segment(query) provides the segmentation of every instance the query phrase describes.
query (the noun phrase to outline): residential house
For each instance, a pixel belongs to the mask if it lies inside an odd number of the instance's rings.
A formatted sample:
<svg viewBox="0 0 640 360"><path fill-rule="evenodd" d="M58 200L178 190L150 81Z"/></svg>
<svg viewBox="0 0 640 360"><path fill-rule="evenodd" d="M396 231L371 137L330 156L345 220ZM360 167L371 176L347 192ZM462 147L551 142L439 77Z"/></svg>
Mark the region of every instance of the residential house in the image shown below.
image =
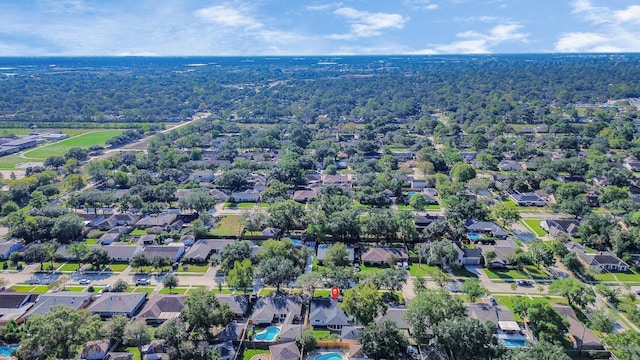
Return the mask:
<svg viewBox="0 0 640 360"><path fill-rule="evenodd" d="M141 347L142 353L142 358L145 360L159 360L168 358L168 354L166 354L165 346L166 344L166 340L161 340L157 339L150 342L150 343L145 345Z"/></svg>
<svg viewBox="0 0 640 360"><path fill-rule="evenodd" d="M413 189L425 189L427 185L427 181L423 179L416 179L413 177L411 177L409 178L410 182L410 187Z"/></svg>
<svg viewBox="0 0 640 360"><path fill-rule="evenodd" d="M165 246L159 245L153 245L145 246L142 252L146 255L148 259L152 259L157 256L170 258L173 262L177 262L185 252L185 248L184 244L180 243L171 243Z"/></svg>
<svg viewBox="0 0 640 360"><path fill-rule="evenodd" d="M159 227L164 229L168 229L171 224L176 220L177 216L176 214L166 213L164 214L150 215L138 221L135 225L136 228L143 229L148 228Z"/></svg>
<svg viewBox="0 0 640 360"><path fill-rule="evenodd" d="M232 200L237 203L242 202L248 202L257 203L260 199L260 193L258 190L252 189L247 189L249 190L239 191L233 192L230 197L234 199Z"/></svg>
<svg viewBox="0 0 640 360"><path fill-rule="evenodd" d="M109 232L104 234L98 239L98 243L102 245L109 245L113 243L113 242L117 242L121 237L123 235L117 232L111 233Z"/></svg>
<svg viewBox="0 0 640 360"><path fill-rule="evenodd" d="M518 193L520 192L509 192L509 197L516 205L521 206L546 206L546 200L537 195L536 193L532 192Z"/></svg>
<svg viewBox="0 0 640 360"><path fill-rule="evenodd" d="M316 191L312 189L313 190L299 190L295 191L292 197L293 200L297 202L305 203L317 199L317 193Z"/></svg>
<svg viewBox="0 0 640 360"><path fill-rule="evenodd" d="M540 221L540 227L543 229L553 237L557 237L563 235L569 237L579 237L579 231L580 221L573 219L550 219Z"/></svg>
<svg viewBox="0 0 640 360"><path fill-rule="evenodd" d="M222 294L214 294L220 303L227 304L233 313L235 317L240 319L245 317L249 307L249 300L248 295Z"/></svg>
<svg viewBox="0 0 640 360"><path fill-rule="evenodd" d="M92 293L74 292L56 292L54 293L49 293L41 294L37 299L35 303L28 313L24 316L24 320L36 314L47 314L52 306L60 305L75 309L81 309L86 307L91 301L92 297Z"/></svg>
<svg viewBox="0 0 640 360"><path fill-rule="evenodd" d="M218 353L219 357L220 360L233 360L235 357L237 352L232 342L233 341L225 341L225 342L214 345L212 349L216 351Z"/></svg>
<svg viewBox="0 0 640 360"><path fill-rule="evenodd" d="M510 257L515 251L518 246L513 240L496 240L494 244L483 244L476 246L481 249L483 256L485 264L489 267L503 268L510 264ZM492 250L496 255L492 262L487 264L487 260L484 256Z"/></svg>
<svg viewBox="0 0 640 360"><path fill-rule="evenodd" d="M118 315L124 315L130 318L134 316L142 307L146 300L146 293L118 293L108 292L97 298L88 308L91 313L99 315L102 317L112 317Z"/></svg>
<svg viewBox="0 0 640 360"><path fill-rule="evenodd" d="M138 239L138 243L142 245L152 245L155 243L156 235L154 234L145 234L147 235L143 235Z"/></svg>
<svg viewBox="0 0 640 360"><path fill-rule="evenodd" d="M253 308L253 313L250 318L255 325L268 325L274 323L279 323L290 324L300 321L302 308L302 299L297 296L288 296L280 294L272 294L272 295L261 297L257 300Z"/></svg>
<svg viewBox="0 0 640 360"><path fill-rule="evenodd" d="M236 240L224 239L202 239L196 241L189 249L185 254L184 259L185 261L197 263L206 263L211 255L212 254L220 253L224 248L228 244L232 243Z"/></svg>
<svg viewBox="0 0 640 360"><path fill-rule="evenodd" d="M287 342L295 341L299 337L300 337L304 330L304 324L289 324L285 325L280 325L280 332L278 335L278 341L282 343Z"/></svg>
<svg viewBox="0 0 640 360"><path fill-rule="evenodd" d="M312 326L317 326L326 327L331 330L340 330L345 326L349 325L349 320L347 316L340 306L338 306L338 302L330 298L313 298L311 301L309 316L309 321Z"/></svg>
<svg viewBox="0 0 640 360"><path fill-rule="evenodd" d="M177 318L184 307L184 301L187 296L185 295L163 294L154 294L145 305L137 316L137 319L144 320L149 324L159 324L171 319Z"/></svg>
<svg viewBox="0 0 640 360"><path fill-rule="evenodd" d="M362 332L363 328L359 326L344 326L341 330L340 339L343 341L358 341Z"/></svg>
<svg viewBox="0 0 640 360"><path fill-rule="evenodd" d="M599 205L599 194L595 191L588 191L586 194L586 201L589 206L594 207L598 207ZM634 200L635 201L633 197L633 193L632 195L632 200Z"/></svg>
<svg viewBox="0 0 640 360"><path fill-rule="evenodd" d="M634 172L636 172L640 171L640 161L633 159L627 159L623 164L624 168L625 168Z"/></svg>
<svg viewBox="0 0 640 360"><path fill-rule="evenodd" d="M395 308L391 307L387 309L385 314L376 318L375 320L377 324L382 324L385 320L390 319L396 324L398 328L402 330L409 331L410 327L408 321L405 319L404 314L406 310L404 307L400 308Z"/></svg>
<svg viewBox="0 0 640 360"><path fill-rule="evenodd" d="M298 360L301 358L301 354L296 342L289 342L275 345L271 345L269 348L271 356L271 360Z"/></svg>
<svg viewBox="0 0 640 360"><path fill-rule="evenodd" d="M424 215L416 213L414 217L414 222L417 230L420 232L424 231L427 228L435 221L440 220L445 220L447 219L443 216L437 215L433 215L426 213Z"/></svg>
<svg viewBox="0 0 640 360"><path fill-rule="evenodd" d="M215 180L214 172L211 170L197 170L190 174L187 180L190 181L202 182L213 183Z"/></svg>
<svg viewBox="0 0 640 360"><path fill-rule="evenodd" d="M326 257L327 250L332 246L329 244L320 244L318 246L316 258L320 265L321 265ZM352 247L347 247L348 257L350 263L353 263L355 257L354 250Z"/></svg>
<svg viewBox="0 0 640 360"><path fill-rule="evenodd" d="M107 252L112 260L116 262L130 262L134 255L142 251L142 247L137 245L115 244L111 244L111 245L99 247ZM94 248L93 246L89 248Z"/></svg>
<svg viewBox="0 0 640 360"><path fill-rule="evenodd" d="M463 258L462 263L465 265L482 265L483 263L482 249L480 248L463 248L461 250L463 254Z"/></svg>
<svg viewBox="0 0 640 360"><path fill-rule="evenodd" d="M215 200L219 203L224 203L228 201L229 195L218 189L210 189L209 192Z"/></svg>
<svg viewBox="0 0 640 360"><path fill-rule="evenodd" d="M498 164L498 168L502 171L517 171L522 169L521 164L516 161L512 160L503 160Z"/></svg>
<svg viewBox="0 0 640 360"><path fill-rule="evenodd" d="M189 233L182 236L181 235L180 242L181 242L186 246L192 246L195 242L195 236Z"/></svg>
<svg viewBox="0 0 640 360"><path fill-rule="evenodd" d="M106 357L105 360L132 360L133 358L133 353L121 352L109 352Z"/></svg>
<svg viewBox="0 0 640 360"><path fill-rule="evenodd" d="M391 151L392 155L400 162L402 162L416 159L416 153L411 151Z"/></svg>
<svg viewBox="0 0 640 360"><path fill-rule="evenodd" d="M630 266L624 261L611 252L609 251L598 251L594 253L587 253L582 245L572 242L567 242L567 249L575 253L580 261L587 267L599 272L605 271L624 272L628 270Z"/></svg>
<svg viewBox="0 0 640 360"><path fill-rule="evenodd" d="M362 344L356 343L358 344L351 344L348 349L349 359L352 360L367 360L371 359L364 353Z"/></svg>
<svg viewBox="0 0 640 360"><path fill-rule="evenodd" d="M494 323L498 329L499 322L504 321L515 321L515 318L512 312L506 307L502 305L491 305L484 303L472 303L466 305L467 313L470 318L474 318L478 320L483 323L490 322Z"/></svg>
<svg viewBox="0 0 640 360"><path fill-rule="evenodd" d="M1 259L5 260L10 258L9 257L12 253L20 250L23 246L21 243L14 241L8 241L0 243L0 259Z"/></svg>
<svg viewBox="0 0 640 360"><path fill-rule="evenodd" d="M94 340L92 341L88 341L85 345L82 352L81 358L88 360L100 360L104 359L107 355L110 345L108 340Z"/></svg>
<svg viewBox="0 0 640 360"><path fill-rule="evenodd" d="M38 294L2 291L4 292L0 292L0 326L6 325L10 321L15 321L23 317L26 313L34 304L38 298Z"/></svg>
<svg viewBox="0 0 640 360"><path fill-rule="evenodd" d="M244 329L244 324L236 322L231 322L220 331L216 336L218 341L232 341L235 343L239 343L242 338L242 336Z"/></svg>
<svg viewBox="0 0 640 360"><path fill-rule="evenodd" d="M337 185L349 187L351 183L347 175L335 174L337 175L323 175L323 178L322 183L325 185Z"/></svg>
<svg viewBox="0 0 640 360"><path fill-rule="evenodd" d="M567 319L569 323L569 331L570 338L574 344L574 348L578 348L583 351L598 350L603 350L604 348L598 337L592 331L579 321L577 316L571 306L557 303L553 303L552 306L563 317Z"/></svg>
<svg viewBox="0 0 640 360"><path fill-rule="evenodd" d="M493 222L479 221L475 221L473 220L467 223L467 230L472 233L481 234L487 235L497 239L506 239L508 235L501 227Z"/></svg>
<svg viewBox="0 0 640 360"><path fill-rule="evenodd" d="M102 230L109 230L117 226L133 226L140 220L139 216L127 213L117 213L119 214L114 214L102 220L95 225L96 228Z"/></svg>
<svg viewBox="0 0 640 360"><path fill-rule="evenodd" d="M387 248L373 247L364 252L361 257L362 261L365 265L383 265L387 264L389 259L394 258L399 262L408 262L409 256L406 250L401 248Z"/></svg>

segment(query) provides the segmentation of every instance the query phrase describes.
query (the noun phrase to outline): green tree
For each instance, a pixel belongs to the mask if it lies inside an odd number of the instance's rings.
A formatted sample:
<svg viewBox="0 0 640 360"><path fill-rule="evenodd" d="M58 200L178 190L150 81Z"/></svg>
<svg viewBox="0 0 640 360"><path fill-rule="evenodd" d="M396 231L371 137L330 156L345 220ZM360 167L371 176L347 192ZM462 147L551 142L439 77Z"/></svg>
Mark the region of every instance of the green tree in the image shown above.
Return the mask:
<svg viewBox="0 0 640 360"><path fill-rule="evenodd" d="M229 271L226 280L228 285L236 289L241 289L246 295L247 288L251 287L253 281L254 269L252 262L248 259L241 261L235 261L233 268Z"/></svg>
<svg viewBox="0 0 640 360"><path fill-rule="evenodd" d="M531 261L539 268L541 263L545 266L551 266L555 264L555 256L552 249L543 241L536 241L529 245L529 254L531 257Z"/></svg>
<svg viewBox="0 0 640 360"><path fill-rule="evenodd" d="M303 353L306 353L315 349L317 342L313 330L309 329L303 332L300 337L296 337L295 341L298 347L302 349Z"/></svg>
<svg viewBox="0 0 640 360"><path fill-rule="evenodd" d="M563 347L555 344L540 341L530 345L528 348L511 349L502 356L500 360L571 360L571 357L566 354Z"/></svg>
<svg viewBox="0 0 640 360"><path fill-rule="evenodd" d="M440 288L444 288L447 283L451 281L451 277L448 274L441 270L436 268L436 269L431 275L431 276L433 280Z"/></svg>
<svg viewBox="0 0 640 360"><path fill-rule="evenodd" d="M58 217L55 221L51 233L57 240L59 242L63 244L69 243L81 237L84 228L84 224L82 218L75 214L69 214Z"/></svg>
<svg viewBox="0 0 640 360"><path fill-rule="evenodd" d="M48 200L46 196L40 191L33 191L30 196L29 205L32 208L38 209L48 204Z"/></svg>
<svg viewBox="0 0 640 360"><path fill-rule="evenodd" d="M100 269L104 265L108 264L111 260L109 253L104 249L96 248L89 251L85 258L85 261L91 264L94 269Z"/></svg>
<svg viewBox="0 0 640 360"><path fill-rule="evenodd" d="M479 280L474 278L469 279L465 280L462 286L461 291L466 294L471 302L475 302L477 298L487 293L487 289L483 287Z"/></svg>
<svg viewBox="0 0 640 360"><path fill-rule="evenodd" d="M233 318L233 314L227 304L220 303L213 293L202 289L196 289L187 296L184 303L184 307L180 315L181 320L185 322L189 325L189 331L194 331L204 335L211 327L218 325L225 325Z"/></svg>
<svg viewBox="0 0 640 360"><path fill-rule="evenodd" d="M618 333L609 335L604 339L604 343L616 354L619 359L640 360L640 333L632 331L625 331Z"/></svg>
<svg viewBox="0 0 640 360"><path fill-rule="evenodd" d="M562 259L562 263L571 271L577 274L581 274L584 269L584 267L574 252L568 252Z"/></svg>
<svg viewBox="0 0 640 360"><path fill-rule="evenodd" d="M613 315L609 311L603 310L596 310L592 312L591 311L590 316L589 327L594 330L598 331L602 333L611 333L615 327L616 321Z"/></svg>
<svg viewBox="0 0 640 360"><path fill-rule="evenodd" d="M76 259L78 263L78 270L81 268L82 262L84 258L89 252L90 251L88 247L85 242L77 242L72 244L67 247L67 251L72 254L73 254Z"/></svg>
<svg viewBox="0 0 640 360"><path fill-rule="evenodd" d="M83 188L86 184L86 180L84 179L83 175L79 174L72 174L65 177L62 183L63 186L69 191L79 190Z"/></svg>
<svg viewBox="0 0 640 360"><path fill-rule="evenodd" d="M323 261L325 266L333 267L337 267L348 266L350 263L349 256L349 252L345 244L339 242L334 244L326 250L325 257Z"/></svg>
<svg viewBox="0 0 640 360"><path fill-rule="evenodd" d="M28 262L36 262L40 263L40 269L43 270L44 268L43 264L47 257L47 252L46 247L43 243L38 245L35 245L28 248L25 252L24 259Z"/></svg>
<svg viewBox="0 0 640 360"><path fill-rule="evenodd" d="M13 201L11 200L4 202L1 208L1 214L2 216L6 216L10 214L19 210L19 206Z"/></svg>
<svg viewBox="0 0 640 360"><path fill-rule="evenodd" d="M423 258L425 258L430 265L439 264L445 269L450 263L456 263L458 256L458 250L456 245L447 239L439 241L431 242L422 244L418 250Z"/></svg>
<svg viewBox="0 0 640 360"><path fill-rule="evenodd" d="M322 285L324 278L322 274L316 271L312 271L303 274L298 277L296 284L303 289L304 292L309 295L310 299L314 296L315 289Z"/></svg>
<svg viewBox="0 0 640 360"><path fill-rule="evenodd" d="M278 202L270 205L268 209L271 227L272 226L281 230L280 234L286 233L295 227L301 225L301 221L304 217L304 210L303 205L292 200L285 200L287 201Z"/></svg>
<svg viewBox="0 0 640 360"><path fill-rule="evenodd" d="M118 279L113 285L110 290L112 292L127 292L129 286L126 281L122 280L123 279Z"/></svg>
<svg viewBox="0 0 640 360"><path fill-rule="evenodd" d="M140 354L142 354L142 346L150 343L151 339L148 326L145 321L137 320L130 323L126 325L123 338L124 342L132 346L137 347Z"/></svg>
<svg viewBox="0 0 640 360"><path fill-rule="evenodd" d="M434 327L433 332L435 336L436 347L442 348L445 353L452 355L452 358L459 360L479 360L484 359L488 360L495 359L501 355L505 349L498 345L497 339L494 335L497 329L494 323L490 322L483 323L476 319L467 317L442 321Z"/></svg>
<svg viewBox="0 0 640 360"><path fill-rule="evenodd" d="M102 333L109 339L110 344L115 344L121 341L124 337L125 329L129 322L129 320L126 316L122 315L116 315L109 320L103 323L103 329Z"/></svg>
<svg viewBox="0 0 640 360"><path fill-rule="evenodd" d="M476 177L476 173L475 169L472 165L462 162L458 162L452 166L451 171L450 169L450 174L453 179L458 182L464 183Z"/></svg>
<svg viewBox="0 0 640 360"><path fill-rule="evenodd" d="M507 226L514 222L519 221L521 217L515 205L508 203L501 203L493 207L493 213L495 217L501 221L503 226Z"/></svg>
<svg viewBox="0 0 640 360"><path fill-rule="evenodd" d="M235 241L225 245L220 254L221 264L221 271L228 271L236 264L234 263L238 261L242 262L247 259L250 259L252 254L251 243L248 241Z"/></svg>
<svg viewBox="0 0 640 360"><path fill-rule="evenodd" d="M404 317L409 324L413 335L419 344L426 344L432 337L431 329L443 321L466 317L466 310L461 300L442 289L436 290L426 289L417 293L415 298L409 303L405 312Z"/></svg>
<svg viewBox="0 0 640 360"><path fill-rule="evenodd" d="M264 284L276 287L276 291L279 292L282 285L287 284L297 278L301 272L299 268L289 259L279 256L277 257L269 258L261 261L258 265L258 269L257 272Z"/></svg>
<svg viewBox="0 0 640 360"><path fill-rule="evenodd" d="M570 305L575 305L584 308L586 305L595 303L595 293L592 287L585 284L574 278L564 278L566 279L554 280L549 286L549 292L552 294L558 295L566 298Z"/></svg>
<svg viewBox="0 0 640 360"><path fill-rule="evenodd" d="M565 335L568 330L568 321L547 303L533 302L523 297L519 297L514 300L514 311L520 316L527 319L529 323L529 327L541 342L545 342L561 345L565 342Z"/></svg>
<svg viewBox="0 0 640 360"><path fill-rule="evenodd" d="M409 344L407 339L394 322L387 318L381 325L374 322L369 323L363 330L358 340L362 345L365 353L376 360L384 359L391 360L398 360L406 358L406 352Z"/></svg>
<svg viewBox="0 0 640 360"><path fill-rule="evenodd" d="M24 337L20 342L20 346L17 350L17 354L21 359L34 358L48 359L59 358L75 358L87 341L100 339L101 322L99 316L90 314L87 310L77 310L61 306L53 306L47 314L34 314L24 326L25 333L30 335Z"/></svg>
<svg viewBox="0 0 640 360"><path fill-rule="evenodd" d="M178 278L176 275L172 274L168 274L166 275L165 275L162 281L164 288L168 288L169 289L169 293L171 293L172 289L178 286Z"/></svg>
<svg viewBox="0 0 640 360"><path fill-rule="evenodd" d="M133 268L141 268L147 266L149 266L151 263L145 253L139 252L132 257L130 264Z"/></svg>
<svg viewBox="0 0 640 360"><path fill-rule="evenodd" d="M358 284L353 288L344 292L343 308L348 314L353 316L364 325L368 325L379 315L386 313L386 306L382 301L382 295L373 284L368 283L366 284Z"/></svg>
<svg viewBox="0 0 640 360"><path fill-rule="evenodd" d="M154 256L151 260L151 264L152 264L154 268L160 272L164 272L164 269L172 265L172 259L167 256Z"/></svg>
<svg viewBox="0 0 640 360"><path fill-rule="evenodd" d="M412 195L411 195L409 199L409 205L414 209L417 211L423 211L428 207L429 203L425 197L424 195L417 193Z"/></svg>

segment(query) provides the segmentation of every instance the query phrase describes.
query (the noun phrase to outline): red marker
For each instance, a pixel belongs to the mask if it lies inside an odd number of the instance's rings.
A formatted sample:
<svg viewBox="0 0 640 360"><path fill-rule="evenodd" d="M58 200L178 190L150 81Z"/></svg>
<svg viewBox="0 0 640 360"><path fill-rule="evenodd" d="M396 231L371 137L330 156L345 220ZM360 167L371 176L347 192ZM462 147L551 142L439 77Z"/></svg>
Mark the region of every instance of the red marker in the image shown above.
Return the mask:
<svg viewBox="0 0 640 360"><path fill-rule="evenodd" d="M331 290L331 294L334 300L336 300L339 295L339 289L337 287L333 287Z"/></svg>

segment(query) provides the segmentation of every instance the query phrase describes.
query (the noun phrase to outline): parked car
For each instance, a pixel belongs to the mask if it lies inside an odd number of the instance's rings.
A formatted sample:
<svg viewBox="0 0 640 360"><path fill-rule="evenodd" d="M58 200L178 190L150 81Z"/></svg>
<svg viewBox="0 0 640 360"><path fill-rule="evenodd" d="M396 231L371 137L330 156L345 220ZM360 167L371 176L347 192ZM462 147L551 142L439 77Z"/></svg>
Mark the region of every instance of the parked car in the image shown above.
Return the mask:
<svg viewBox="0 0 640 360"><path fill-rule="evenodd" d="M518 286L528 287L533 285L534 284L530 281L526 280L518 280L517 283Z"/></svg>
<svg viewBox="0 0 640 360"><path fill-rule="evenodd" d="M92 282L88 279L84 278L79 280L79 284L81 284L86 285L91 283Z"/></svg>
<svg viewBox="0 0 640 360"><path fill-rule="evenodd" d="M151 280L150 279L142 278L143 279L138 279L136 282L137 285L147 285L151 284Z"/></svg>

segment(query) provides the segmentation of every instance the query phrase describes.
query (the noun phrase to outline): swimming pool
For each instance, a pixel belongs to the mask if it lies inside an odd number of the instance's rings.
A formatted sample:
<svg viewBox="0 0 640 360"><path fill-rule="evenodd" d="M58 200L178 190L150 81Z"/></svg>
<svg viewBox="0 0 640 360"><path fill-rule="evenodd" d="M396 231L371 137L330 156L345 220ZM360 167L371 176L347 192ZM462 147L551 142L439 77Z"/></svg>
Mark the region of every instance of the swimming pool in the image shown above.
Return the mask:
<svg viewBox="0 0 640 360"><path fill-rule="evenodd" d="M343 360L342 354L335 352L330 352L328 353L323 353L315 357L314 360Z"/></svg>
<svg viewBox="0 0 640 360"><path fill-rule="evenodd" d="M1 346L0 347L0 355L3 356L10 356L18 347L18 345L3 345Z"/></svg>
<svg viewBox="0 0 640 360"><path fill-rule="evenodd" d="M467 235L470 240L475 241L480 239L480 235L476 233L468 233Z"/></svg>
<svg viewBox="0 0 640 360"><path fill-rule="evenodd" d="M254 340L261 341L268 341L266 342L274 341L277 336L280 332L281 331L280 327L274 326L269 326L264 330L254 335Z"/></svg>
<svg viewBox="0 0 640 360"><path fill-rule="evenodd" d="M503 344L507 347L526 347L526 340L521 338L503 338L499 340L501 340Z"/></svg>

